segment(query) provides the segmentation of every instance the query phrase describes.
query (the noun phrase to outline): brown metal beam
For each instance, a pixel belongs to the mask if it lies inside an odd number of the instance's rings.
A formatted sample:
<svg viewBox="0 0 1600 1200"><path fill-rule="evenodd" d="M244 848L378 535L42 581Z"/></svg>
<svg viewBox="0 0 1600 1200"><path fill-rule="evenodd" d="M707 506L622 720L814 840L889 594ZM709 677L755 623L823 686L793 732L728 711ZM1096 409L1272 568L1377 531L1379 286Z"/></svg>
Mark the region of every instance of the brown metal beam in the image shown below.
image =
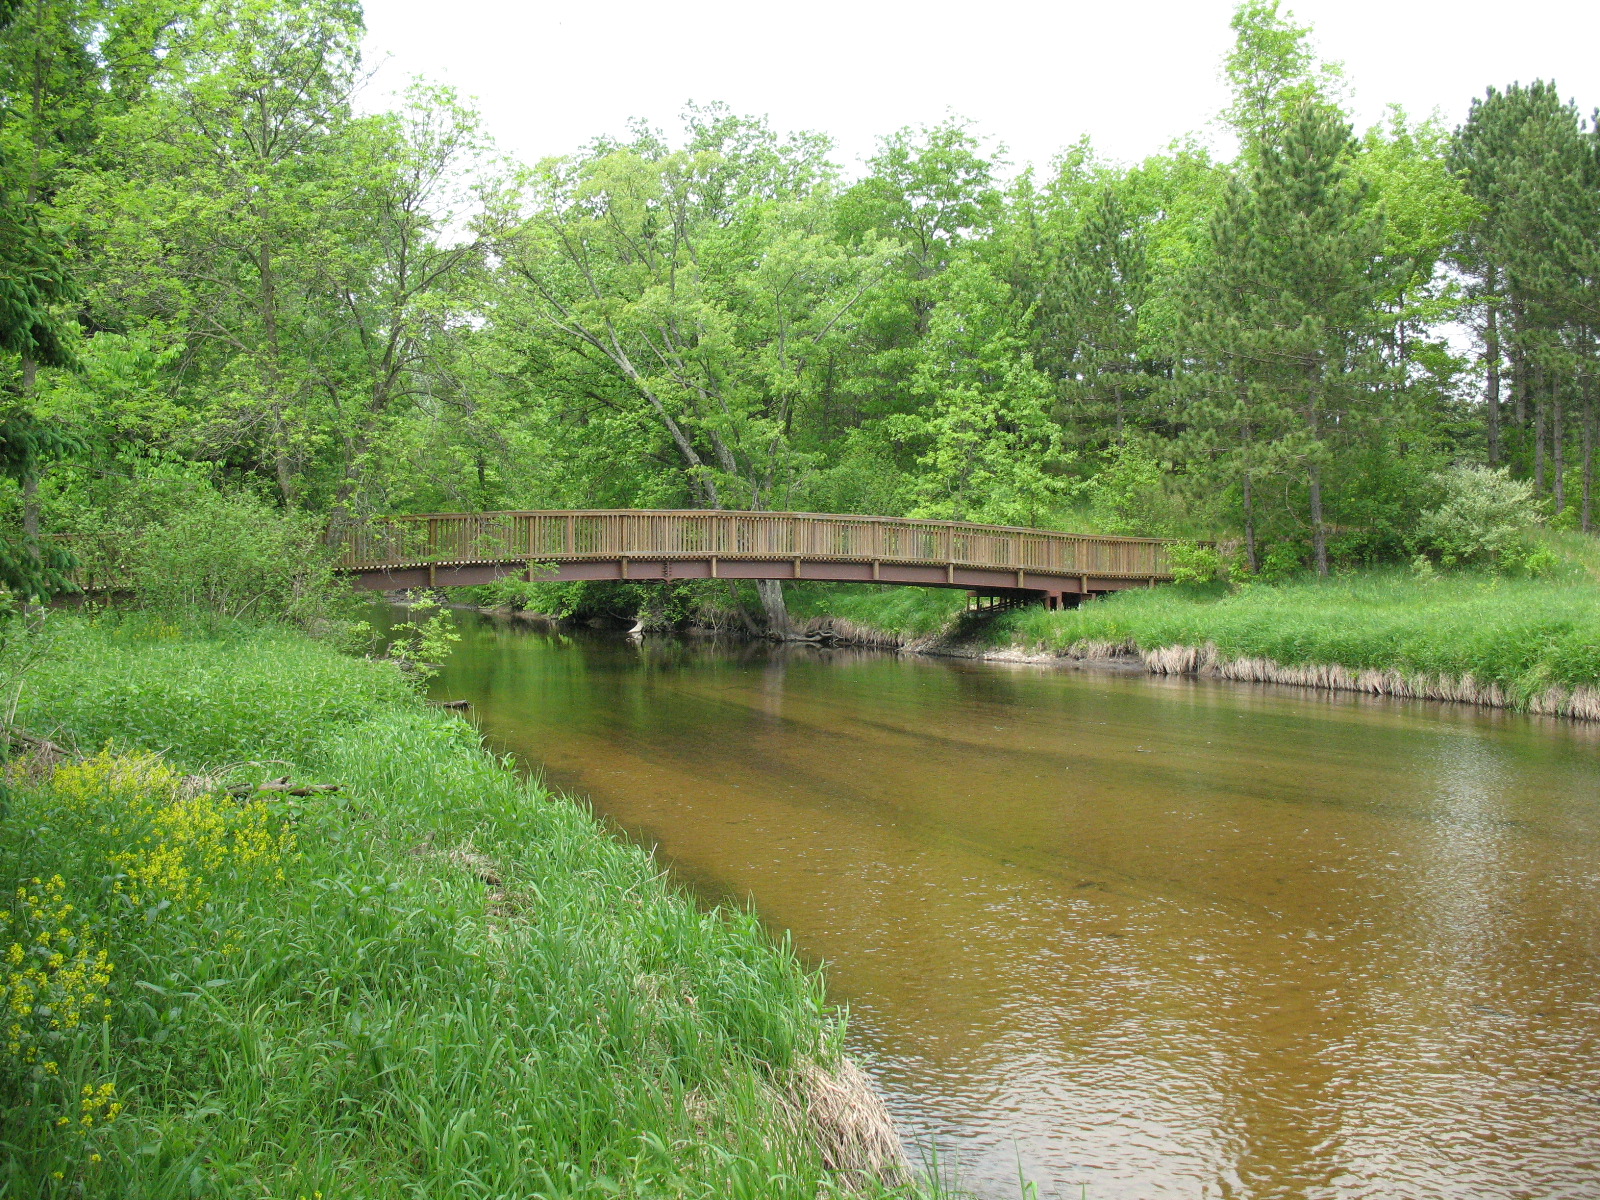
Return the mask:
<svg viewBox="0 0 1600 1200"><path fill-rule="evenodd" d="M800 579L831 582L862 582L1012 593L1071 594L1100 593L1150 585L1148 577L1124 578L1028 571L1025 588L1016 587L1018 572L1002 568L824 560L742 560L708 556L704 559L623 557L611 559L587 559L556 563L554 571L537 572L537 578L562 582L584 580L646 582L685 579ZM346 568L356 586L370 590L400 590L432 586L467 586L487 584L507 575L527 575L526 560L495 563L438 563Z"/></svg>

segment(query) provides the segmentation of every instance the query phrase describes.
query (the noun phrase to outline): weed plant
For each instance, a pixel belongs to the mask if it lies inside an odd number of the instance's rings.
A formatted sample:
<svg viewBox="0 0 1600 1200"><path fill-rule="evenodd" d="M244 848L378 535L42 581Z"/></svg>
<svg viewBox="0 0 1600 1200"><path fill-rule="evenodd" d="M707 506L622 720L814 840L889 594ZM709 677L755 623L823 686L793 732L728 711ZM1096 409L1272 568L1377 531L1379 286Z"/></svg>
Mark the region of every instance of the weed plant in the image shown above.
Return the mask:
<svg viewBox="0 0 1600 1200"><path fill-rule="evenodd" d="M1552 686L1600 685L1600 583L1576 574L1564 579L1518 579L1464 572L1425 577L1392 569L1329 579L1304 578L1274 585L1254 584L1232 591L1221 585L1128 591L1060 613L1033 607L1004 616L987 634L994 642L1062 652L1082 642L1131 643L1143 651L1165 646L1214 644L1224 657L1265 657L1284 665L1331 664L1420 675L1470 676L1481 685L1495 683L1522 701Z"/></svg>
<svg viewBox="0 0 1600 1200"><path fill-rule="evenodd" d="M98 753L74 765L13 764L10 800L0 819L0 882L24 902L6 907L0 938L45 972L78 971L79 1019L23 1052L0 1046L0 1196L357 1197L809 1197L836 1194L793 1084L801 1068L836 1057L841 1029L815 977L744 910L704 911L662 879L646 853L609 836L585 810L526 781L485 751L468 723L422 705L390 665L357 661L284 633L248 631L196 639L173 627L67 619L22 699L21 720ZM191 770L267 758L291 762L267 772L341 784L341 791L299 799L234 798ZM29 942L33 913L61 932L59 964Z"/></svg>

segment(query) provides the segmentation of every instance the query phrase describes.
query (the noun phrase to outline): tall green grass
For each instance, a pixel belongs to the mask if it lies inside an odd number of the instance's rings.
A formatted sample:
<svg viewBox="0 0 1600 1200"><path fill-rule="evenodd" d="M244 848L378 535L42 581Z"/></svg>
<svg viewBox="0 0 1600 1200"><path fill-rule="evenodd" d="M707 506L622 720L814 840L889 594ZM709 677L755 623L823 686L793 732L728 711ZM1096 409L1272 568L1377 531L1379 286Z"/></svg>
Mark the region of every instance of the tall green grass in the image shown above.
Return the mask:
<svg viewBox="0 0 1600 1200"><path fill-rule="evenodd" d="M342 790L275 807L296 840L279 880L213 874L203 907L131 905L108 860L122 848L77 817L46 775L13 787L0 823L0 884L58 875L114 961L108 1021L74 1037L57 1078L33 1077L9 1060L0 1069L0 1196L259 1197L810 1197L837 1194L792 1084L805 1062L834 1060L842 1030L815 977L745 911L703 911L661 877L646 853L609 836L586 811L527 782L483 750L471 726L411 699L391 667L351 659L287 635L258 632L209 639L67 619L51 656L26 687L19 719L64 741L157 749L186 768L245 760L290 759L296 778L340 783ZM110 1083L125 1111L87 1135L79 1126L78 1090Z"/></svg>
<svg viewBox="0 0 1600 1200"><path fill-rule="evenodd" d="M862 627L896 635L906 640L931 635L943 629L967 607L967 594L963 590L868 584L828 584L809 581L785 586L785 594L791 616L798 622L827 619L840 619Z"/></svg>
<svg viewBox="0 0 1600 1200"><path fill-rule="evenodd" d="M1166 646L1214 644L1222 656L1269 658L1283 665L1337 664L1356 669L1394 670L1413 675L1471 676L1481 685L1493 683L1522 700L1554 686L1600 685L1600 585L1588 578L1515 580L1485 575L1460 574L1424 579L1395 569L1324 580L1302 579L1276 585L1251 585L1235 592L1175 587L1125 592L1060 613L1028 608L1002 617L986 634L991 641L1062 653L1080 642L1128 642L1146 651Z"/></svg>

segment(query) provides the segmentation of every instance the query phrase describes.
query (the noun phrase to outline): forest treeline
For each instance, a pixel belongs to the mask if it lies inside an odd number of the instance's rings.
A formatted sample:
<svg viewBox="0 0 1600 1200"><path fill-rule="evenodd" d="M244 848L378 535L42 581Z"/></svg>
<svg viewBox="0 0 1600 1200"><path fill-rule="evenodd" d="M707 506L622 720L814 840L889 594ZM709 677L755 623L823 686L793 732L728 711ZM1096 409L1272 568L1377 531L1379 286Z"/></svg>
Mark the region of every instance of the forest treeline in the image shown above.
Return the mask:
<svg viewBox="0 0 1600 1200"><path fill-rule="evenodd" d="M1493 492L1498 468L1556 524L1591 529L1600 350L1600 131L1549 81L1488 88L1458 129L1395 110L1374 129L1353 130L1339 68L1318 59L1309 32L1271 0L1243 2L1223 69L1233 98L1209 129L1132 165L1109 161L1080 139L1047 167L1012 170L962 121L890 133L857 171L841 168L824 134L787 133L718 105L689 107L674 135L642 125L533 164L497 156L470 105L451 90L419 82L387 112L362 107L361 9L347 0L0 0L5 42L0 67L0 375L11 583L50 574L50 532L122 531L202 491L240 494L319 523L393 512L536 507L721 507L863 512L1230 539L1249 568L1275 571L1408 557L1454 466Z"/></svg>

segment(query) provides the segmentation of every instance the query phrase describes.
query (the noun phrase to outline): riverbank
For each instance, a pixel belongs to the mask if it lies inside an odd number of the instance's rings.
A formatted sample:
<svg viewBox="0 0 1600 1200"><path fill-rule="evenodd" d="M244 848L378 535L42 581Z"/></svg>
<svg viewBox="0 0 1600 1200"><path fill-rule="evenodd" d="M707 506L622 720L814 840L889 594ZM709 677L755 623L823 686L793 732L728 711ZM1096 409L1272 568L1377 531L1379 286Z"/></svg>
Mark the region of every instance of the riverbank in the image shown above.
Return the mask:
<svg viewBox="0 0 1600 1200"><path fill-rule="evenodd" d="M1310 578L1235 588L1168 587L1119 593L1065 612L1028 608L977 621L950 611L935 633L928 631L949 599L902 600L883 598L884 620L875 622L864 612L874 600L866 592L825 602L877 643L910 651L997 659L1135 665L1154 674L1185 674L1448 701L1600 721L1600 583L1577 569L1561 579L1516 579L1463 573L1421 578L1406 570L1373 571L1325 580ZM802 610L806 619L819 623L834 617Z"/></svg>
<svg viewBox="0 0 1600 1200"><path fill-rule="evenodd" d="M0 1193L33 1196L251 1194L282 1196L544 1195L552 1197L909 1195L892 1129L866 1079L841 1054L842 1025L816 977L745 910L703 910L663 877L647 852L616 839L580 805L528 781L485 751L469 723L421 702L391 665L354 659L290 632L230 627L203 634L140 616L98 620L53 615L53 642L25 676L15 722L52 743L11 762L0 826L0 877L18 898L0 918L9 955L0 1077L7 1143Z"/></svg>
<svg viewBox="0 0 1600 1200"><path fill-rule="evenodd" d="M1062 613L1031 609L1004 615L982 636L986 650L1018 650L1075 659L1135 659L1152 673L1208 675L1231 679L1451 701L1591 720L1600 719L1600 587L1586 579L1522 580L1466 575L1421 579L1399 570L1222 591L1172 588L1126 593Z"/></svg>

